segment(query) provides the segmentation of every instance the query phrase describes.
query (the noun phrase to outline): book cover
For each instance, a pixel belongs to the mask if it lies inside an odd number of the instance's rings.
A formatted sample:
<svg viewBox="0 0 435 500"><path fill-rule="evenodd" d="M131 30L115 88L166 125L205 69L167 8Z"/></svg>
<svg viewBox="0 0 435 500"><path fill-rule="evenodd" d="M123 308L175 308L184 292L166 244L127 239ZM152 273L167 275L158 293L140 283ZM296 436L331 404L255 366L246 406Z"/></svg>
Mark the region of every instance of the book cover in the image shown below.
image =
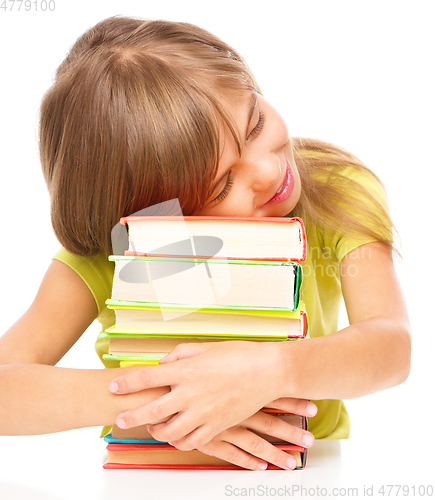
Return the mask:
<svg viewBox="0 0 435 500"><path fill-rule="evenodd" d="M186 451L177 449L171 445L162 443L144 444L116 443L108 443L106 448L108 453L107 461L102 467L106 469L205 469L238 470L248 470L216 457L209 456L197 450ZM306 449L300 446L289 444L275 444L276 447L292 455L296 460L297 464L296 471L304 468L306 464ZM270 463L267 470L281 470L281 468Z"/></svg>
<svg viewBox="0 0 435 500"><path fill-rule="evenodd" d="M121 443L140 444L161 443L161 441L156 441L148 431L147 425L142 425L126 429L119 428L117 425L113 425L111 432L105 435L104 440L107 442L114 443L118 442ZM284 412L276 409L264 408L261 411L279 418L285 422L305 430L307 429L307 418L302 416L296 415L288 412ZM287 441L256 431L251 431L272 443L288 444L292 444Z"/></svg>
<svg viewBox="0 0 435 500"><path fill-rule="evenodd" d="M245 340L260 338L266 340L293 338L306 338L308 324L303 302L300 301L298 309L294 311L260 308L205 308L192 311L182 316L173 318L169 321L164 321L160 309L183 310L184 306L180 306L138 303L108 299L106 302L108 309L115 309L116 321L115 325L105 330L107 334L135 334L153 336L164 335L170 337L196 338L195 337L221 338Z"/></svg>
<svg viewBox="0 0 435 500"><path fill-rule="evenodd" d="M125 251L125 255L159 256L163 257L173 255L190 258L223 258L220 254L222 242L225 242L225 253L224 258L230 259L259 260L282 260L298 262L303 262L306 257L306 235L303 221L299 218L266 217L258 218L186 216L164 217L129 216L121 219L120 223L128 226L129 236L129 248ZM183 232L184 226L189 235L174 245L173 234ZM179 249L185 247L187 253L182 253ZM214 237L216 244L210 244ZM215 247L213 252L209 252L211 247Z"/></svg>
<svg viewBox="0 0 435 500"><path fill-rule="evenodd" d="M165 303L208 306L215 307L267 307L294 311L298 308L301 280L301 266L295 262L211 259L123 256L109 256L109 261L115 262L114 278L111 299L118 300L157 303Z"/></svg>

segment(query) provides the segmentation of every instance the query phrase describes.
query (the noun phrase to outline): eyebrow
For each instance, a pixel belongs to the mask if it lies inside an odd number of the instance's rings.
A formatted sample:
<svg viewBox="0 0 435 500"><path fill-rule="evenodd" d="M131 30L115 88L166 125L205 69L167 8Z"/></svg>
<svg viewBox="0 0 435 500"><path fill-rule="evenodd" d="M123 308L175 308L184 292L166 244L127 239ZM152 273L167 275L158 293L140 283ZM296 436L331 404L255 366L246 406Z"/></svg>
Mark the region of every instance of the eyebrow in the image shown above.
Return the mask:
<svg viewBox="0 0 435 500"><path fill-rule="evenodd" d="M248 135L249 125L251 121L257 102L257 92L253 89L251 96L251 98L249 102L249 109L248 114L247 127L245 137L249 136ZM210 192L210 197L216 188L218 186L228 173L228 171L226 171L220 178L220 179L215 182Z"/></svg>

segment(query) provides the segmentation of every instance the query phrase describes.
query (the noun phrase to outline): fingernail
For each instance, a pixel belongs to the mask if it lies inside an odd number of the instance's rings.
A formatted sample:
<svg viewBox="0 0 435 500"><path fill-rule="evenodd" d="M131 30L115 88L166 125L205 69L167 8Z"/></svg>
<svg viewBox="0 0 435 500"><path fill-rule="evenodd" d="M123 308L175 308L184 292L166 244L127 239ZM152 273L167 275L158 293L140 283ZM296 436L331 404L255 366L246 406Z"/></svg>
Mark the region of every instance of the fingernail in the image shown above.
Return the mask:
<svg viewBox="0 0 435 500"><path fill-rule="evenodd" d="M111 384L109 386L109 390L113 393L117 393L119 390L118 384L115 382L111 382Z"/></svg>
<svg viewBox="0 0 435 500"><path fill-rule="evenodd" d="M306 409L308 416L312 416L316 415L317 411L317 408L315 404L311 403L310 402L307 406L307 409Z"/></svg>
<svg viewBox="0 0 435 500"><path fill-rule="evenodd" d="M294 469L296 466L296 461L293 457L289 457L286 462L286 467L290 469Z"/></svg>
<svg viewBox="0 0 435 500"><path fill-rule="evenodd" d="M117 426L123 429L126 429L127 427L127 426L123 418L118 418L116 422L117 422Z"/></svg>
<svg viewBox="0 0 435 500"><path fill-rule="evenodd" d="M314 441L314 437L312 435L306 434L305 434L302 439L303 444L308 447L312 445Z"/></svg>
<svg viewBox="0 0 435 500"><path fill-rule="evenodd" d="M268 466L269 465L265 462L260 462L258 465L258 469L261 470L266 470Z"/></svg>

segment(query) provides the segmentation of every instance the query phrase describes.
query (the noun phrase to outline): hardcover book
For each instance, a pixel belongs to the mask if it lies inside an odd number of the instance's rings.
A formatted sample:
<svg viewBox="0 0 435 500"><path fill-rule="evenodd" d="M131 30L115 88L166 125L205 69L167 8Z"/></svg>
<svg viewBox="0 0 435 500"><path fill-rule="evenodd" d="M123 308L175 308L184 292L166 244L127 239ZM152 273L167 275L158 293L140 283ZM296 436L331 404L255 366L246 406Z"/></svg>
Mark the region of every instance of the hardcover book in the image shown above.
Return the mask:
<svg viewBox="0 0 435 500"><path fill-rule="evenodd" d="M107 299L106 303L107 307L115 310L116 324L105 331L109 334L137 334L150 336L185 337L211 337L245 340L255 339L274 340L290 338L305 338L307 331L307 320L302 300L296 311L265 308L227 308L210 306L202 309L190 311L189 306L165 304L144 303ZM187 314L176 317L164 322L161 309L167 309L174 312L186 310Z"/></svg>
<svg viewBox="0 0 435 500"><path fill-rule="evenodd" d="M214 259L193 259L124 256L109 256L109 261L115 262L115 267L112 291L112 299L121 301L164 302L175 304L194 304L203 303L206 298L205 292L210 289L210 297L207 303L212 303L216 306L228 306L282 308L293 311L298 307L301 278L301 265L292 262ZM202 277L204 282L198 282Z"/></svg>
<svg viewBox="0 0 435 500"><path fill-rule="evenodd" d="M131 216L120 220L128 229L128 251L126 238L119 247L119 255L108 257L116 265L111 299L106 300L107 307L115 311L116 323L99 335L108 350L102 359L114 361L121 366L155 364L182 342L271 341L282 342L305 339L308 328L304 302L299 298L302 276L300 263L306 259L306 237L303 222L298 218L172 217L155 217ZM114 426L112 433L106 435L108 459L103 468L170 469L245 469L223 460L203 454L198 450L184 451L153 439L144 426L124 430ZM257 433L272 444L295 457L298 469L305 468L307 449L271 436ZM262 409L303 429L307 428L307 418L271 409ZM269 464L268 469L280 469Z"/></svg>
<svg viewBox="0 0 435 500"><path fill-rule="evenodd" d="M260 218L216 217L186 216L182 217L162 217L131 216L120 219L121 223L128 226L129 247L125 255L164 257L172 256L190 258L226 258L230 260L240 259L247 260L271 260L303 262L306 257L306 237L303 221L299 218L266 217ZM226 255L222 255L222 242L224 242ZM178 242L174 244L175 237L178 233ZM180 252L180 248L185 248L185 252Z"/></svg>
<svg viewBox="0 0 435 500"><path fill-rule="evenodd" d="M243 468L222 459L204 454L197 450L188 450L190 451L179 450L168 444L143 444L109 443L107 446L107 462L102 466L106 469L197 469L247 470ZM297 463L296 470L305 468L306 453L306 449L299 446L288 444L276 444L275 446L280 449L293 456ZM269 470L280 470L280 467L271 464L267 465Z"/></svg>
<svg viewBox="0 0 435 500"><path fill-rule="evenodd" d="M103 438L107 443L107 462L103 467L107 469L121 468L158 469L156 468L173 469L236 469L247 470L222 459L205 454L196 449L187 451L179 450L168 443L159 442L153 439L144 426L127 429L121 429L114 425L113 431ZM306 448L289 443L258 432L252 431L295 458L297 463L296 469L303 469L306 464L306 458L307 452ZM307 418L269 408L263 408L262 411L273 415L303 429L307 428ZM269 464L268 469L279 469L279 467Z"/></svg>

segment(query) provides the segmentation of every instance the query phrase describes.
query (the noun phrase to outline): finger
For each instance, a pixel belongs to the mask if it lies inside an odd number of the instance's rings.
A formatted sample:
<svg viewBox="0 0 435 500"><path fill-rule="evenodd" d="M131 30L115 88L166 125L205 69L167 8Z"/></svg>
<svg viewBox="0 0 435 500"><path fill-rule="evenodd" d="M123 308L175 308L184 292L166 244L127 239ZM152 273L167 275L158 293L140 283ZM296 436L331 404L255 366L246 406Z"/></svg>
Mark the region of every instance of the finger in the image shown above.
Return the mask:
<svg viewBox="0 0 435 500"><path fill-rule="evenodd" d="M179 450L188 451L198 449L206 444L222 431L205 424L206 425L201 425L195 428L190 432L176 439L171 439L167 441ZM161 437L169 435L175 436L177 432L172 429L168 426L167 429L160 425L152 425L150 431L155 439L160 440ZM180 413L173 418L174 426L178 424L177 420L182 418ZM156 433L155 428L159 428Z"/></svg>
<svg viewBox="0 0 435 500"><path fill-rule="evenodd" d="M221 459L244 468L257 471L267 469L267 462L264 461L227 442L219 440L213 440L198 449L201 452Z"/></svg>
<svg viewBox="0 0 435 500"><path fill-rule="evenodd" d="M260 436L246 429L242 431L237 429L238 425L220 434L219 437L226 441L230 441L238 448L243 450L252 456L265 461L286 470L293 470L297 465L296 459L290 454L280 449Z"/></svg>
<svg viewBox="0 0 435 500"><path fill-rule="evenodd" d="M162 364L174 361L191 357L201 353L209 349L214 344L210 343L182 343L177 346L169 353L165 356L159 360L159 364Z"/></svg>
<svg viewBox="0 0 435 500"><path fill-rule="evenodd" d="M280 439L293 444L304 447L311 447L314 442L314 437L312 433L299 427L293 425L275 416L259 411L251 417L245 420L242 425L256 432Z"/></svg>
<svg viewBox="0 0 435 500"><path fill-rule="evenodd" d="M280 410L285 411L299 415L309 417L313 417L317 412L317 406L309 400L294 398L282 398L275 400L264 406L267 408L274 408Z"/></svg>
<svg viewBox="0 0 435 500"><path fill-rule="evenodd" d="M180 411L168 421L160 424L150 425L150 432L155 440L170 442L180 450L188 451L195 449L205 444L215 437L223 429L216 429L212 426L204 425L193 420L189 417L188 413L184 411Z"/></svg>
<svg viewBox="0 0 435 500"><path fill-rule="evenodd" d="M125 394L137 392L147 389L171 385L177 379L171 366L164 366L154 365L152 366L145 366L139 370L130 373L113 379L108 389L113 393L118 394Z"/></svg>
<svg viewBox="0 0 435 500"><path fill-rule="evenodd" d="M124 429L128 428L160 421L164 418L175 415L180 410L180 406L178 400L174 395L172 391L153 401L148 404L119 414L116 420L117 426ZM166 424L158 424L162 426Z"/></svg>

